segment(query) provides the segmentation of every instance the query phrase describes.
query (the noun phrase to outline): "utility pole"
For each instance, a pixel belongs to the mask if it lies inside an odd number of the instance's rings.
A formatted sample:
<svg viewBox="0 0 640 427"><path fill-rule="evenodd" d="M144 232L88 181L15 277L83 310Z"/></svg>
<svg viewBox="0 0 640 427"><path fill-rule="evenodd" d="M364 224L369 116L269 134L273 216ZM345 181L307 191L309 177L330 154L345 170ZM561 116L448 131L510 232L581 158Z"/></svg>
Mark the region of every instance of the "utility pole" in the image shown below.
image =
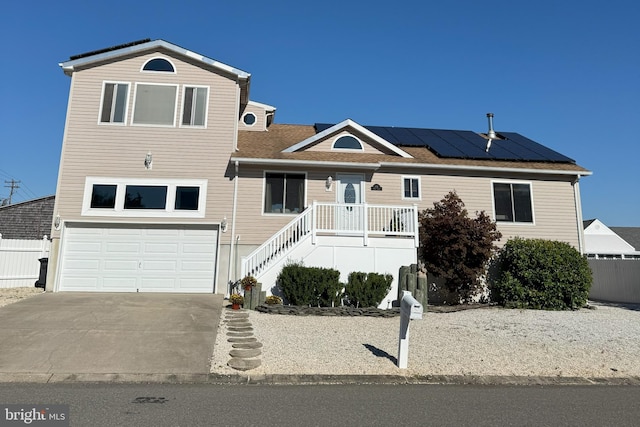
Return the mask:
<svg viewBox="0 0 640 427"><path fill-rule="evenodd" d="M12 201L12 197L16 189L20 188L18 184L22 183L20 182L22 181L17 181L13 179L9 181L5 180L5 187L10 188L10 193L8 199L8 204L11 205Z"/></svg>

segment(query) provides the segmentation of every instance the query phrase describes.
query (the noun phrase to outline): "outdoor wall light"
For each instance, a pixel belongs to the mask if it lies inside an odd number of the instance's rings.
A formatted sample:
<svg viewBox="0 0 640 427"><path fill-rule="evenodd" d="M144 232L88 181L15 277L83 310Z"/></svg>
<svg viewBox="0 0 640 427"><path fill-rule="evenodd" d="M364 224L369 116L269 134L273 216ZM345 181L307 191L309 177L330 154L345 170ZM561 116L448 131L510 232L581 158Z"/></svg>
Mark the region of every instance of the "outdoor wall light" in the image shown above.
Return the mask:
<svg viewBox="0 0 640 427"><path fill-rule="evenodd" d="M330 176L328 176L325 183L326 189L326 191L331 191L332 184L333 182L333 178Z"/></svg>
<svg viewBox="0 0 640 427"><path fill-rule="evenodd" d="M148 152L145 157L144 164L145 168L148 170L152 169L152 164L153 158L151 152Z"/></svg>
<svg viewBox="0 0 640 427"><path fill-rule="evenodd" d="M61 225L61 219L59 215L56 215L55 219L54 220L54 226L55 230L59 230Z"/></svg>
<svg viewBox="0 0 640 427"><path fill-rule="evenodd" d="M221 230L224 234L225 233L227 232L228 224L226 217L224 217L220 225Z"/></svg>

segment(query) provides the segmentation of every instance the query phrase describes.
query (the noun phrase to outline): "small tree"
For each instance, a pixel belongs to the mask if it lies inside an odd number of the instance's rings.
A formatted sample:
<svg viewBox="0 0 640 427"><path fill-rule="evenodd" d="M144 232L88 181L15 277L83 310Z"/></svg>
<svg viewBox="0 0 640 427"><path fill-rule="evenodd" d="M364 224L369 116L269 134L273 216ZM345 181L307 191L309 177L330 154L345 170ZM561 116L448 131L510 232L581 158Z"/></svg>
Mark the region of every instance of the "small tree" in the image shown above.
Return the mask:
<svg viewBox="0 0 640 427"><path fill-rule="evenodd" d="M448 290L457 294L461 300L467 302L481 291L480 279L485 272L488 262L497 248L494 243L502 237L501 233L496 229L496 225L484 211L477 212L475 218L470 218L463 202L454 191L449 193L439 202L434 202L434 207L423 211L419 214L420 230L420 244L419 253L428 271L443 279Z"/></svg>

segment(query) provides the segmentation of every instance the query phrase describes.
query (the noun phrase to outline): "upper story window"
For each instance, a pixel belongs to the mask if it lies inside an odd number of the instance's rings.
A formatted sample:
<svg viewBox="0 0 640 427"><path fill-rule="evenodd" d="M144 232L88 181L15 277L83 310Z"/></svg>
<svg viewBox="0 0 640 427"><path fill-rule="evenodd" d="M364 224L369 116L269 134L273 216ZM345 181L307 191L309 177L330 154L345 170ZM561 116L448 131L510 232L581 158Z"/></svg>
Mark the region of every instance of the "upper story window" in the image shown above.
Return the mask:
<svg viewBox="0 0 640 427"><path fill-rule="evenodd" d="M337 149L358 150L363 150L362 143L355 137L351 135L344 135L339 137L335 140L333 144L332 149Z"/></svg>
<svg viewBox="0 0 640 427"><path fill-rule="evenodd" d="M531 193L531 184L527 183L518 183L494 182L493 186L495 218L497 222L533 223L533 213Z"/></svg>
<svg viewBox="0 0 640 427"><path fill-rule="evenodd" d="M142 69L144 71L167 72L174 73L175 69L173 65L167 59L161 58L153 58L145 63Z"/></svg>
<svg viewBox="0 0 640 427"><path fill-rule="evenodd" d="M256 123L257 119L255 114L251 112L250 112L243 114L243 123L247 126L252 126Z"/></svg>
<svg viewBox="0 0 640 427"><path fill-rule="evenodd" d="M175 118L177 86L173 85L147 84L139 83L136 86L136 91L132 123L144 125L175 126Z"/></svg>
<svg viewBox="0 0 640 427"><path fill-rule="evenodd" d="M402 199L421 199L420 192L420 177L403 177L403 194Z"/></svg>
<svg viewBox="0 0 640 427"><path fill-rule="evenodd" d="M82 215L95 216L134 217L162 217L203 218L205 214L207 180L187 179L155 179L86 177Z"/></svg>
<svg viewBox="0 0 640 427"><path fill-rule="evenodd" d="M186 86L184 90L183 111L181 124L184 126L199 126L204 127L206 124L206 117L208 101L208 87L192 87Z"/></svg>
<svg viewBox="0 0 640 427"><path fill-rule="evenodd" d="M100 123L119 123L124 124L126 118L126 114L129 83L105 82L103 89L100 119Z"/></svg>

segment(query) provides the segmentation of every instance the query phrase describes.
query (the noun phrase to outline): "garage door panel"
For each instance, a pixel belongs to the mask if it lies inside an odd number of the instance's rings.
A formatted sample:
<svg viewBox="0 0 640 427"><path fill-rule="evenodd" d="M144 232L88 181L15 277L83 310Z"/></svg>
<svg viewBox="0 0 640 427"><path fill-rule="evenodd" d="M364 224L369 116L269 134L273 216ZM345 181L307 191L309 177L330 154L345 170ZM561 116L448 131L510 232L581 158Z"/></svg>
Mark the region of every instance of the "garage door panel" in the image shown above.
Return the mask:
<svg viewBox="0 0 640 427"><path fill-rule="evenodd" d="M103 264L103 268L105 272L114 274L118 272L126 272L130 274L137 274L139 263L137 260L127 259L106 259Z"/></svg>
<svg viewBox="0 0 640 427"><path fill-rule="evenodd" d="M143 264L143 269L145 274L154 274L154 272L164 272L177 273L177 267L178 263L176 259L169 261L145 261Z"/></svg>
<svg viewBox="0 0 640 427"><path fill-rule="evenodd" d="M66 227L62 243L63 251L61 261L60 290L85 290L124 292L213 292L217 261L217 229L182 225L175 226L161 225L105 224L102 228L97 225L79 225Z"/></svg>
<svg viewBox="0 0 640 427"><path fill-rule="evenodd" d="M98 290L98 278L84 275L82 276L72 276L68 277L65 281L65 290L73 291L74 290L86 291L89 290Z"/></svg>
<svg viewBox="0 0 640 427"><path fill-rule="evenodd" d="M211 262L203 261L197 262L199 261L183 261L181 264L181 271L185 273L189 274L204 272L209 271L214 268L215 268L215 264Z"/></svg>
<svg viewBox="0 0 640 427"><path fill-rule="evenodd" d="M136 255L136 256L142 252L140 243L132 242L127 242L118 241L114 242L108 242L104 244L105 248L105 252L108 254L126 254L130 256Z"/></svg>
<svg viewBox="0 0 640 427"><path fill-rule="evenodd" d="M123 275L119 276L117 275L113 275L108 277L104 277L102 280L102 291L132 292L136 290L136 285L138 280L136 275Z"/></svg>
<svg viewBox="0 0 640 427"><path fill-rule="evenodd" d="M174 257L178 252L178 248L179 248L178 244L174 243L144 243L144 252L147 254L170 254Z"/></svg>

